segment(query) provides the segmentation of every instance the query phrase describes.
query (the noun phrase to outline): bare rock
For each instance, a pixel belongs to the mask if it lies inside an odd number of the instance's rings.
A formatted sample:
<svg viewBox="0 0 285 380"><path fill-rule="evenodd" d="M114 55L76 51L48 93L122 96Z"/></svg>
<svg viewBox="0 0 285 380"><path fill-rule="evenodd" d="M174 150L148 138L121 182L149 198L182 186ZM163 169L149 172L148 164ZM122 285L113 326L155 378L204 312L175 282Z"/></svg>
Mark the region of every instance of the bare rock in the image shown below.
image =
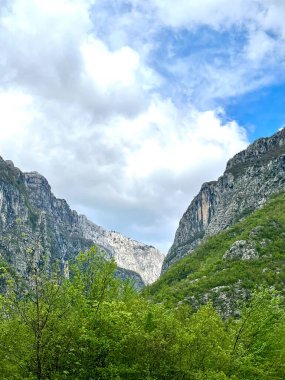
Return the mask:
<svg viewBox="0 0 285 380"><path fill-rule="evenodd" d="M184 256L191 253L196 246L209 237L225 229L234 224L255 210L263 206L266 201L274 194L279 192L285 190L285 128L269 138L263 138L256 141L243 151L234 156L228 163L224 174L216 181L203 184L199 193L193 200L181 219L175 237L173 244L166 257L163 264L163 272L171 265Z"/></svg>
<svg viewBox="0 0 285 380"><path fill-rule="evenodd" d="M256 259L260 256L259 255L253 243L244 240L241 240L237 241L231 246L229 250L227 250L223 256L223 259L230 260L249 260Z"/></svg>

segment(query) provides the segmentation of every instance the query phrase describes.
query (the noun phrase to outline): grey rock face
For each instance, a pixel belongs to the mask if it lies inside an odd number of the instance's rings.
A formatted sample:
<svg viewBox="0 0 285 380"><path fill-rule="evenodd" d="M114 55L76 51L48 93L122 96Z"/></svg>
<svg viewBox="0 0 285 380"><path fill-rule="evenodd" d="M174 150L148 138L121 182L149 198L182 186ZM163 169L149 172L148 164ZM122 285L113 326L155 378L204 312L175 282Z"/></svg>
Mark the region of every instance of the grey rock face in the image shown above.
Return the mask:
<svg viewBox="0 0 285 380"><path fill-rule="evenodd" d="M195 197L180 221L175 237L174 242L165 259L163 266L163 272L172 264L193 250L202 240L223 230L240 220L245 216L261 206L268 200L270 196L285 189L285 131L284 129L269 138L263 138L256 141L245 150L234 156L228 163L224 174L216 181L203 184L199 194Z"/></svg>
<svg viewBox="0 0 285 380"><path fill-rule="evenodd" d="M141 287L142 280L146 285L152 282L159 276L164 256L156 249L128 238L116 232L109 232L89 221L85 216L79 215L71 209L65 200L58 199L52 194L50 186L45 178L37 172L23 173L13 165L12 161L5 161L0 157L0 252L2 257L9 262L22 274L28 275L31 265L38 264L42 261L46 266L50 266L55 260L59 261L64 272L68 266L68 261L76 256L79 251L88 249L95 243L105 250L110 257L114 257L119 267L126 269L118 272L124 277L136 278ZM132 270L139 274L131 273Z"/></svg>
<svg viewBox="0 0 285 380"><path fill-rule="evenodd" d="M144 280L145 284L149 284L155 281L159 277L164 256L155 248L152 246L148 246L139 242L123 236L117 232L111 231L107 231L91 222L84 216L79 216L79 224L84 238L94 241L99 245L105 248L110 255L115 258L115 260L119 267L129 269L140 274Z"/></svg>
<svg viewBox="0 0 285 380"><path fill-rule="evenodd" d="M259 255L255 247L255 245L250 242L243 240L238 240L231 246L229 250L224 253L223 259L234 260L249 260L256 259L260 256Z"/></svg>

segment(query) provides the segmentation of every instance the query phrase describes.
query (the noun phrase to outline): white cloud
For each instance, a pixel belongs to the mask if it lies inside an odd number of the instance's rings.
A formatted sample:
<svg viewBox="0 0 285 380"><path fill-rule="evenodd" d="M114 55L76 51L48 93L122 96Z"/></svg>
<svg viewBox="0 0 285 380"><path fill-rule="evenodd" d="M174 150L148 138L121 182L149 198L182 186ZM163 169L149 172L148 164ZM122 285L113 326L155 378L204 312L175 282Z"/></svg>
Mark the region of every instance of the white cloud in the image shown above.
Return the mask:
<svg viewBox="0 0 285 380"><path fill-rule="evenodd" d="M285 4L283 0L236 0L231 2L227 0L205 0L197 1L181 0L177 3L170 0L148 0L147 4L149 8L156 12L157 16L164 25L179 28L196 28L202 25L210 27L216 30L227 30L233 26L240 28L250 28L256 26L262 30L271 30L284 36L285 32L284 22Z"/></svg>
<svg viewBox="0 0 285 380"><path fill-rule="evenodd" d="M110 52L102 42L91 37L90 40L85 42L82 46L81 50L87 74L103 92L111 90L113 86L120 86L121 84L126 87L136 85L136 81L135 74L139 67L139 57L137 53L128 47L124 47L114 52Z"/></svg>
<svg viewBox="0 0 285 380"><path fill-rule="evenodd" d="M17 0L9 3L10 11L3 12L0 21L0 108L0 154L6 159L12 159L21 169L41 171L50 182L56 195L65 198L76 208L87 213L94 221L138 239L166 248L173 237L178 220L204 181L216 179L223 171L227 159L248 144L244 130L234 121L222 121L227 118L212 100L240 95L274 81L285 55L283 46L284 30L282 21L283 3L239 0L234 2L224 0L186 1L174 2L167 0L132 1L132 5L116 0L117 11L108 6L112 1L101 2L56 0L47 2L32 0L28 2ZM230 42L218 47L216 55L208 55L207 44L201 51L193 51L190 55L166 54L171 48L161 36L160 32L177 33L195 29L202 25L221 32L236 28L238 37L234 34ZM177 100L175 91L187 95L183 105ZM159 47L165 55L154 56ZM245 40L239 40L239 31Z"/></svg>
<svg viewBox="0 0 285 380"><path fill-rule="evenodd" d="M181 0L178 2L174 2L170 0L150 0L150 4L156 9L161 20L167 25L174 27L181 27L192 28L201 25L206 25L216 29L225 28L237 23L243 22L250 14L258 9L258 1L236 0L234 2L230 2L227 0L205 0L197 1Z"/></svg>
<svg viewBox="0 0 285 380"><path fill-rule="evenodd" d="M169 59L162 60L161 65L164 70L174 77L191 101L196 100L196 106L202 109L214 106L224 99L241 95L268 85L278 83L285 75L285 50L284 46L285 30L284 24L285 10L285 3L281 0L254 0L250 1L242 0L231 2L227 0L218 0L186 1L173 2L169 0L148 0L148 8L157 17L156 25L162 25L168 32L172 30L174 36L178 36L171 41L162 41L166 44L165 53L170 52ZM177 50L176 45L181 37L187 30L187 34L183 43L189 51L182 51L181 56ZM195 40L205 33L205 29L208 34L201 49L196 49ZM173 96L177 90L169 87L168 91L174 91ZM225 40L225 32L228 36Z"/></svg>
<svg viewBox="0 0 285 380"><path fill-rule="evenodd" d="M260 28L268 31L272 31L276 33L276 37L281 36L285 39L285 27L284 22L285 8L285 4L283 0L267 0L261 3L263 6L263 12L258 13L256 16Z"/></svg>
<svg viewBox="0 0 285 380"><path fill-rule="evenodd" d="M48 178L56 195L67 199L73 207L85 212L96 222L152 244L156 243L165 249L174 232L178 219L202 183L208 179L214 179L223 171L225 160L248 144L244 132L235 122L222 123L219 114L213 111L201 112L191 108L185 114L178 110L170 100L163 100L156 97L152 99L148 108L132 119L117 115L101 124L88 122L88 116L81 117L81 109L67 108L63 115L61 104L53 103L47 109L22 96L10 94L9 105L21 119L14 121L14 114L9 112L0 115L0 126L5 125L6 138L0 142L0 149L5 158L14 160L23 170L39 170ZM13 129L18 121L22 124L20 129ZM13 149L16 141L17 150ZM30 116L25 120L28 111Z"/></svg>
<svg viewBox="0 0 285 380"><path fill-rule="evenodd" d="M127 46L121 47L114 51L110 51L106 45L92 34L92 24L89 18L89 8L87 3L78 1L59 1L43 2L34 0L28 3L16 0L13 4L13 13L9 13L3 18L0 24L0 38L2 58L0 62L0 69L3 85L21 88L39 98L52 101L57 98L64 102L92 110L94 118L105 118L114 113L121 113L129 116L141 111L145 107L147 102L143 92L157 81L157 77L150 68L144 67L137 52Z"/></svg>
<svg viewBox="0 0 285 380"><path fill-rule="evenodd" d="M249 39L247 47L246 45L245 53L249 61L254 61L259 62L263 60L265 58L270 59L270 54L271 56L274 51L276 51L276 46L277 42L271 37L269 35L262 31L258 31L250 34Z"/></svg>

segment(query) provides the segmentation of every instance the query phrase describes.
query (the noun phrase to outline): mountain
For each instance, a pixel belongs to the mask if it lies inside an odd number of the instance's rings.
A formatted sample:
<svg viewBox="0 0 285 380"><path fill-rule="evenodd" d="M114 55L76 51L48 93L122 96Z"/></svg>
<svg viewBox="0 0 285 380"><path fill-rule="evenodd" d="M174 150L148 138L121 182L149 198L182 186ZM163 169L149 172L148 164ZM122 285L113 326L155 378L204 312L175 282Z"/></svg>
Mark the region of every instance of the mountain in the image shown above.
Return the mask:
<svg viewBox="0 0 285 380"><path fill-rule="evenodd" d="M180 221L173 245L165 259L161 277L146 290L146 294L157 302L173 305L186 304L197 310L199 306L210 301L223 317L238 316L255 289L263 287L276 290L285 295L285 129L270 137L257 140L245 150L234 156L227 164L224 174L216 181L203 184L200 192L193 200Z"/></svg>
<svg viewBox="0 0 285 380"><path fill-rule="evenodd" d="M77 255L79 251L88 249L95 243L117 262L118 266L124 269L121 273L122 277L130 276L149 285L158 278L164 256L155 248L125 237L117 232L106 230L90 221L84 216L71 209L65 200L56 198L53 194L47 180L37 172L24 173L14 166L11 161L5 161L0 157L0 256L9 262L22 274L26 274L28 270L27 263L32 250L37 263L43 261L49 268L55 260L59 260L63 272L68 272L68 262Z"/></svg>
<svg viewBox="0 0 285 380"><path fill-rule="evenodd" d="M285 296L285 193L282 192L271 197L264 206L231 227L205 240L190 253L175 263L152 285L147 290L149 296L157 302L173 305L181 304L190 305L195 311L201 305L211 301L216 309L223 317L238 316L255 289L266 288L275 289Z"/></svg>
<svg viewBox="0 0 285 380"><path fill-rule="evenodd" d="M211 236L233 225L250 213L264 205L271 195L279 192L285 189L285 128L276 134L269 138L262 138L256 141L245 150L237 154L228 162L224 174L216 181L210 182L203 184L199 193L193 200L180 221L173 244L164 260L162 273L174 263L189 253L202 242Z"/></svg>

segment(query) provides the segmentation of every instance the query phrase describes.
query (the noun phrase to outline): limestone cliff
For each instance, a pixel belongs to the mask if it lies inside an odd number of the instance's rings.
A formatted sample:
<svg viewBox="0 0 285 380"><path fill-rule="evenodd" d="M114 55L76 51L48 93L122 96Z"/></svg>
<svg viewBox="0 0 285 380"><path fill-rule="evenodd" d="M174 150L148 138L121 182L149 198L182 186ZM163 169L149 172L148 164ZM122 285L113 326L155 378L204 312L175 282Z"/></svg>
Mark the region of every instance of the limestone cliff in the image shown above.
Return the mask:
<svg viewBox="0 0 285 380"><path fill-rule="evenodd" d="M76 256L80 250L86 250L95 243L105 250L110 256L114 257L119 267L124 268L121 272L122 277L130 276L132 270L139 275L133 273L131 277L141 282L140 275L146 285L152 282L159 276L163 259L163 255L155 248L130 239L116 232L109 232L91 222L84 216L78 215L76 211L72 211L65 200L56 198L51 191L50 186L45 178L37 172L23 173L9 161L5 161L0 157L0 255L11 263L20 273L27 274L29 270L28 265L30 253L33 249L34 260L38 262L44 261L45 265L49 266L58 259L63 270L68 267L68 261Z"/></svg>
<svg viewBox="0 0 285 380"><path fill-rule="evenodd" d="M175 237L174 242L165 259L163 266L163 271L167 269L173 263L193 250L202 240L223 230L240 220L245 216L263 205L269 198L272 194L277 193L285 189L285 128L270 138L263 138L256 141L245 150L237 154L228 162L224 174L216 181L203 184L199 193L193 200L180 221Z"/></svg>

